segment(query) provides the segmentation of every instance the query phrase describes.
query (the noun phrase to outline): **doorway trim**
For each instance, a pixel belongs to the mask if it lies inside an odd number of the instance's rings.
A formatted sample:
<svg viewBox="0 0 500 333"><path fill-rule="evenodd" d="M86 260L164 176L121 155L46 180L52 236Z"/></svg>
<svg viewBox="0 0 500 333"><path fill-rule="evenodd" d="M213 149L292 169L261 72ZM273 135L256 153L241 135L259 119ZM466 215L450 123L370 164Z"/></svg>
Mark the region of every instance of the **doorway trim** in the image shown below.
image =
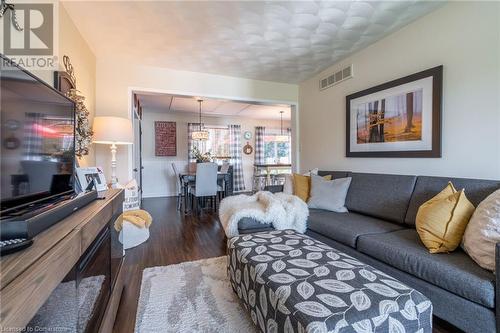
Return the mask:
<svg viewBox="0 0 500 333"><path fill-rule="evenodd" d="M190 97L197 96L204 98L222 99L240 102L247 102L267 104L282 104L289 105L291 108L292 144L292 171L297 173L300 169L300 134L298 129L299 127L299 108L298 101L275 100L265 99L255 99L238 96L217 95L194 92L190 92L174 90L150 88L138 87L128 87L128 94L129 99L128 108L128 115L132 122L134 122L134 94L147 93L166 94ZM133 148L129 146L127 147L128 163L129 167L128 174L129 179L133 179ZM134 144L136 144L136 139L134 135Z"/></svg>

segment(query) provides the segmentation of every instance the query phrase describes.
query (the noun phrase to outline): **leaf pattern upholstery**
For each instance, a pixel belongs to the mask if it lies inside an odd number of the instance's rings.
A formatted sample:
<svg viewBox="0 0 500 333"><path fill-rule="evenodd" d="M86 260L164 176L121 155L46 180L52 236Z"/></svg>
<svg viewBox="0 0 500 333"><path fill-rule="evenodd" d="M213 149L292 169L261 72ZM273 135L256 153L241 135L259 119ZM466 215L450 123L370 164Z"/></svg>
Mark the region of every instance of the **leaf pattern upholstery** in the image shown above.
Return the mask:
<svg viewBox="0 0 500 333"><path fill-rule="evenodd" d="M382 272L350 256L314 239L291 230L282 230L237 236L228 240L228 272L232 287L240 299L256 325L263 332L306 332L310 333L335 332L388 332L393 333L416 332L421 333L432 332L432 304L424 295Z"/></svg>

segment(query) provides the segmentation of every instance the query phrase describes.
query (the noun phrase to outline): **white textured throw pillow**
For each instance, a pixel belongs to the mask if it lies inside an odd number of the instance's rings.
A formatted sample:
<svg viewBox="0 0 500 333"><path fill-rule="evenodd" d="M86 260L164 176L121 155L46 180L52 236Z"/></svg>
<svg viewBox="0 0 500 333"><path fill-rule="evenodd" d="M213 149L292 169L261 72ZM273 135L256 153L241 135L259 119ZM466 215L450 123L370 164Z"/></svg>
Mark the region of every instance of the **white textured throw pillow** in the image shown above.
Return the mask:
<svg viewBox="0 0 500 333"><path fill-rule="evenodd" d="M286 174L285 177L285 181L283 185L283 193L286 194L292 195L294 194L294 190L293 175L291 174Z"/></svg>
<svg viewBox="0 0 500 333"><path fill-rule="evenodd" d="M463 240L463 247L468 254L477 264L486 269L493 271L495 270L495 244L500 241L500 189L491 194L478 205L467 226Z"/></svg>
<svg viewBox="0 0 500 333"><path fill-rule="evenodd" d="M311 183L310 196L308 203L309 208L315 208L344 213L348 211L345 205L345 201L352 177L341 178L330 180L325 180L323 177L311 175Z"/></svg>

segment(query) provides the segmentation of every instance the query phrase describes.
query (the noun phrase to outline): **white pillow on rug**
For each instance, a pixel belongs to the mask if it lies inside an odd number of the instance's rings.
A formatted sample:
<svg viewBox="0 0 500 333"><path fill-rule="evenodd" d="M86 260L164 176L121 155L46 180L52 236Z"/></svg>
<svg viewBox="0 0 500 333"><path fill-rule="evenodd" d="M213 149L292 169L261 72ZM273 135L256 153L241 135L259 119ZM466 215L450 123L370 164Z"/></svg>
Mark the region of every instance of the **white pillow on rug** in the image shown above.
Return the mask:
<svg viewBox="0 0 500 333"><path fill-rule="evenodd" d="M352 179L351 177L339 178L332 180L325 180L323 177L311 175L311 183L310 196L308 203L309 208L316 208L342 213L349 212L345 206L345 200Z"/></svg>
<svg viewBox="0 0 500 333"><path fill-rule="evenodd" d="M285 181L283 185L283 193L291 195L295 194L294 193L294 187L293 174L289 174L285 175ZM315 168L303 174L305 176L318 175L319 169Z"/></svg>
<svg viewBox="0 0 500 333"><path fill-rule="evenodd" d="M491 194L479 204L472 216L467 226L463 239L463 248L476 263L480 266L491 271L495 271L495 247L497 242L500 242L500 189Z"/></svg>

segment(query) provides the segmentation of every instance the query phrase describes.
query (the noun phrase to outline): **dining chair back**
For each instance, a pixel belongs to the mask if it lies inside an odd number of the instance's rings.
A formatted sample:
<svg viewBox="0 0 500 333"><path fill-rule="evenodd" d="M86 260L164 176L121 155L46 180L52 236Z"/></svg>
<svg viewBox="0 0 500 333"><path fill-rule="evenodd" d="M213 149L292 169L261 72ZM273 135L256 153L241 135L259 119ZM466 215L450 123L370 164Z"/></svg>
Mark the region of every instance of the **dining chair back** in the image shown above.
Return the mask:
<svg viewBox="0 0 500 333"><path fill-rule="evenodd" d="M224 173L228 173L230 165L228 162L224 162L221 167L220 172L226 174Z"/></svg>
<svg viewBox="0 0 500 333"><path fill-rule="evenodd" d="M181 200L182 192L180 179L180 175L176 165L175 162L173 162L171 163L172 171L173 169L176 184L177 204L177 208L180 209Z"/></svg>
<svg viewBox="0 0 500 333"><path fill-rule="evenodd" d="M195 162L189 162L188 168L188 172L191 173L195 173L197 168L197 163Z"/></svg>
<svg viewBox="0 0 500 333"><path fill-rule="evenodd" d="M215 196L217 193L217 177L218 167L216 163L198 163L197 166L196 173L195 190L194 192L196 197L202 197Z"/></svg>
<svg viewBox="0 0 500 333"><path fill-rule="evenodd" d="M176 165L175 162L172 162L171 164L172 170L173 170L176 182L176 193L180 193L180 182L179 173Z"/></svg>

